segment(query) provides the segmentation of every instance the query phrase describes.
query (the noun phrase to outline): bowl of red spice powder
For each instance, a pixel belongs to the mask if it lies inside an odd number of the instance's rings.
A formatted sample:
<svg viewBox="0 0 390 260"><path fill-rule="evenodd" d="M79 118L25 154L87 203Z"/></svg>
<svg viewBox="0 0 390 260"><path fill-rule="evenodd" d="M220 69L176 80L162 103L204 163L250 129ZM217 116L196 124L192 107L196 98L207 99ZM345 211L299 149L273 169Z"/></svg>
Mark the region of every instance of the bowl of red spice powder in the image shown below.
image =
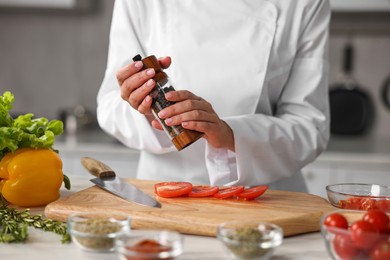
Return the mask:
<svg viewBox="0 0 390 260"><path fill-rule="evenodd" d="M116 239L115 244L116 251L120 260L155 260L162 259L171 260L177 258L183 251L183 237L177 232L165 230L133 230L125 234L123 234Z"/></svg>

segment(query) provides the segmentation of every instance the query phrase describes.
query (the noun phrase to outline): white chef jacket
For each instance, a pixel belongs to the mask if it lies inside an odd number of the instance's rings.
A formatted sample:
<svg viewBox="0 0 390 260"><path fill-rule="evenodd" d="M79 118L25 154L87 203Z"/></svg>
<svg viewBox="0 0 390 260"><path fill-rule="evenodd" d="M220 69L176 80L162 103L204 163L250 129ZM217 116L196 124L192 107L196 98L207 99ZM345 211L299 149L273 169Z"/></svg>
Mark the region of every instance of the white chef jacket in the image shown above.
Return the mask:
<svg viewBox="0 0 390 260"><path fill-rule="evenodd" d="M305 185L299 170L314 160L326 147L329 137L328 68L328 29L330 14L328 0L300 0L294 1L274 0L115 0L110 37L107 68L97 99L98 103L97 114L101 128L127 146L140 151L140 159L137 174L137 178L170 181L189 181L195 183L222 185L253 185L268 184L273 188L305 191ZM235 152L212 147L203 138L181 151L177 151L165 133L153 128L145 117L121 99L119 86L116 79L116 73L120 68L129 63L136 54L172 57L172 64L166 71L176 90L186 89L210 102L215 111L231 128L234 134Z"/></svg>

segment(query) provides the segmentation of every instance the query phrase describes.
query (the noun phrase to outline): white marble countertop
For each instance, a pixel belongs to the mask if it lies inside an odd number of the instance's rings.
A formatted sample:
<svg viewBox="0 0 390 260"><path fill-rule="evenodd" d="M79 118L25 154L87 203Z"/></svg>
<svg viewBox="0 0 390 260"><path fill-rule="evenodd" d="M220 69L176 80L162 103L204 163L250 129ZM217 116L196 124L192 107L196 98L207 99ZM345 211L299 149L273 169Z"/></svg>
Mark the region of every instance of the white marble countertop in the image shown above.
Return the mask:
<svg viewBox="0 0 390 260"><path fill-rule="evenodd" d="M80 260L99 259L116 260L120 258L114 253L94 253L82 251L74 244L61 244L59 235L30 228L29 231L29 237L26 243L22 244L4 244L0 243L0 259L9 260L18 259L40 260L53 259ZM285 238L282 245L276 249L272 260L300 259L299 260L331 259L326 251L325 245L319 232L314 233ZM184 235L184 253L177 260L196 260L200 259L211 260L216 260L229 259L221 244L216 238L190 235ZM73 193L91 186L91 184L86 177L71 177L72 187L71 192ZM31 214L43 214L43 208L30 208ZM63 196L69 194L69 191L61 191Z"/></svg>

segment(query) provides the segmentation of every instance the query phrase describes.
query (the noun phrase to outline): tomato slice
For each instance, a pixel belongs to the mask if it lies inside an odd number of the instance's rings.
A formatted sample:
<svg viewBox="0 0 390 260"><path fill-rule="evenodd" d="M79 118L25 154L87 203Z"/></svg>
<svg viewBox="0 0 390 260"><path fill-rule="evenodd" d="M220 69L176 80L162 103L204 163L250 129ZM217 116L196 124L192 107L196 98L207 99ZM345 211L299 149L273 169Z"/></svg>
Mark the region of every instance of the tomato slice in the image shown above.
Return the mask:
<svg viewBox="0 0 390 260"><path fill-rule="evenodd" d="M188 194L189 197L205 197L212 196L219 191L219 188L217 186L201 185L195 185L197 186L193 186L191 191Z"/></svg>
<svg viewBox="0 0 390 260"><path fill-rule="evenodd" d="M366 198L361 201L360 209L364 210L368 211L366 210L371 210L376 209L376 201L374 199L368 198Z"/></svg>
<svg viewBox="0 0 390 260"><path fill-rule="evenodd" d="M349 198L346 200L340 200L339 203L339 207L345 209L360 210L361 208L361 203L362 199L358 198Z"/></svg>
<svg viewBox="0 0 390 260"><path fill-rule="evenodd" d="M377 209L387 212L390 211L390 200L382 199L384 200L378 200L376 203Z"/></svg>
<svg viewBox="0 0 390 260"><path fill-rule="evenodd" d="M231 186L233 187L229 187L218 189L220 190L216 193L214 195L215 198L224 199L239 195L241 193L244 191L244 186Z"/></svg>
<svg viewBox="0 0 390 260"><path fill-rule="evenodd" d="M161 182L154 185L155 192L158 196L166 198L171 198L186 195L192 190L192 184L188 182Z"/></svg>
<svg viewBox="0 0 390 260"><path fill-rule="evenodd" d="M262 195L268 188L267 184L262 186L258 186L246 189L241 193L238 196L238 198L246 200L251 200L256 198Z"/></svg>

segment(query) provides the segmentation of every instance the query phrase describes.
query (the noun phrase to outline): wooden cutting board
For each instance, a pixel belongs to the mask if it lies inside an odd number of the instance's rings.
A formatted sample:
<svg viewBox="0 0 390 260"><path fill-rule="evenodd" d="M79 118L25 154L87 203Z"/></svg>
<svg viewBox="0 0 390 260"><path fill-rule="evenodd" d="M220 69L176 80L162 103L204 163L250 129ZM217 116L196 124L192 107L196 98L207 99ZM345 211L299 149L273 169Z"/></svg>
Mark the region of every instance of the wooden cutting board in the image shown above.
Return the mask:
<svg viewBox="0 0 390 260"><path fill-rule="evenodd" d="M217 225L223 222L237 220L254 220L274 223L282 227L285 236L301 234L320 230L319 222L322 214L336 209L324 199L311 194L295 192L268 190L256 200L250 201L241 201L232 199L196 198L183 197L171 199L155 197L161 204L161 208L148 207L124 200L95 186L86 189L59 199L47 205L45 209L46 217L65 222L70 214L78 212L93 212L103 216L125 213L132 216L132 229L165 229L174 230L182 233L209 236L215 236ZM157 182L134 179L125 179L147 193L154 196L153 185Z"/></svg>

